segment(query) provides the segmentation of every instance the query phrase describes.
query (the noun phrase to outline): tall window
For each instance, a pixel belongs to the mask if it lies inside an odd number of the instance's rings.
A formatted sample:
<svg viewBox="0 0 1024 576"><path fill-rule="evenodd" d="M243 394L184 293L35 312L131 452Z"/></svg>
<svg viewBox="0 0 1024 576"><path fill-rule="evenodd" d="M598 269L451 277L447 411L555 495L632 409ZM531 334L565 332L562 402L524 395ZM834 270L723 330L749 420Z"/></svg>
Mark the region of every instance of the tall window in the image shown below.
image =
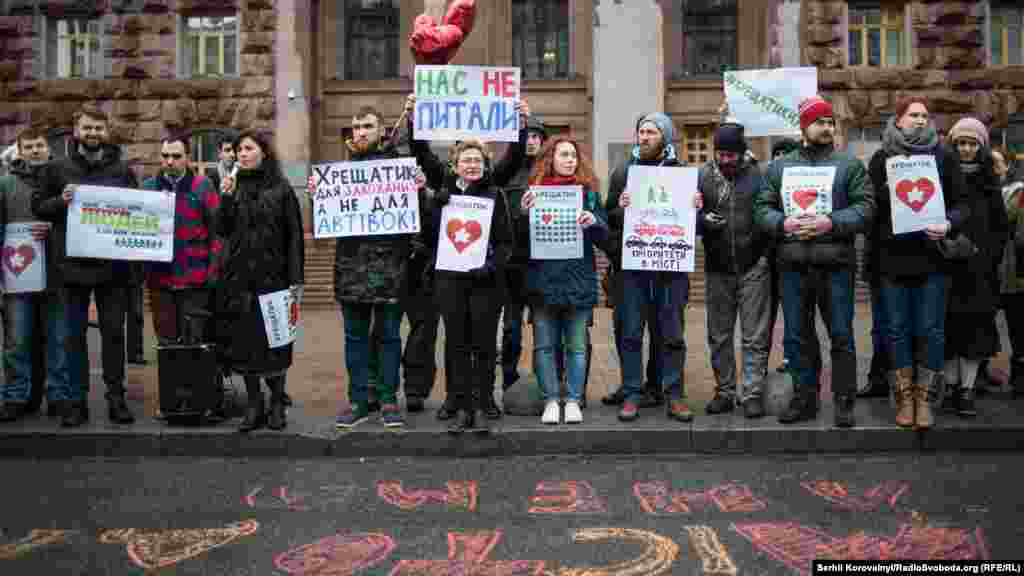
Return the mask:
<svg viewBox="0 0 1024 576"><path fill-rule="evenodd" d="M876 151L882 147L882 136L884 131L885 123L888 119L886 117L882 123L869 125L858 128L850 128L847 133L848 152L856 156L866 163Z"/></svg>
<svg viewBox="0 0 1024 576"><path fill-rule="evenodd" d="M345 80L363 80L393 78L398 75L399 65L399 0L345 0L344 8L345 38Z"/></svg>
<svg viewBox="0 0 1024 576"><path fill-rule="evenodd" d="M523 77L529 79L567 78L570 74L570 33L569 0L512 0L512 32L513 64L521 68Z"/></svg>
<svg viewBox="0 0 1024 576"><path fill-rule="evenodd" d="M190 153L191 160L197 172L202 173L208 168L214 166L219 160L219 144L224 132L217 130L203 130L205 131L196 132L191 135L190 144L191 148Z"/></svg>
<svg viewBox="0 0 1024 576"><path fill-rule="evenodd" d="M46 75L50 78L79 78L102 77L103 67L101 45L102 20L83 17L81 18L48 18L44 20Z"/></svg>
<svg viewBox="0 0 1024 576"><path fill-rule="evenodd" d="M904 7L903 2L887 2L879 4L854 4L849 7L848 48L848 65L853 66L894 67L909 65L909 44L905 26Z"/></svg>
<svg viewBox="0 0 1024 576"><path fill-rule="evenodd" d="M712 159L713 145L713 130L711 126L686 126L682 133L682 146L681 156L688 164L699 166L704 164Z"/></svg>
<svg viewBox="0 0 1024 576"><path fill-rule="evenodd" d="M1024 7L1014 2L993 2L991 6L990 37L991 64L996 66L1015 65L1024 64L1024 41L1022 41L1022 31L1024 31Z"/></svg>
<svg viewBox="0 0 1024 576"><path fill-rule="evenodd" d="M737 53L737 0L682 0L684 29L683 54L684 69L682 71L682 76L718 75L727 70L736 68L738 62Z"/></svg>
<svg viewBox="0 0 1024 576"><path fill-rule="evenodd" d="M216 16L214 17L183 17L183 21L185 33L182 39L182 57L183 75L187 77L210 76L230 76L238 74L238 50L238 16Z"/></svg>

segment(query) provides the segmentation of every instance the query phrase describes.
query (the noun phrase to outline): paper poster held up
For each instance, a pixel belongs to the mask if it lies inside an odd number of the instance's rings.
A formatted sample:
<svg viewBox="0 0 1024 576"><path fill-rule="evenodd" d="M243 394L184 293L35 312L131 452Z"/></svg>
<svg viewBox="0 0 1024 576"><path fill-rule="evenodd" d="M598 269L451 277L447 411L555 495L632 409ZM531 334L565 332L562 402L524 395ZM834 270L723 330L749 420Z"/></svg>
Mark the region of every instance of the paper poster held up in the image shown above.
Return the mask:
<svg viewBox="0 0 1024 576"><path fill-rule="evenodd" d="M907 157L893 156L886 161L886 166L893 226L893 234L903 234L925 230L929 225L945 223L946 219L945 203L940 178L934 156L928 155L916 155Z"/></svg>
<svg viewBox="0 0 1024 576"><path fill-rule="evenodd" d="M539 186L530 188L535 194L536 201L530 212L530 258L537 260L562 260L583 258L583 232L578 220L582 207L583 190L581 186Z"/></svg>
<svg viewBox="0 0 1024 576"><path fill-rule="evenodd" d="M520 69L510 67L438 66L416 65L414 85L417 100L414 115L414 138L421 140L438 140L449 141L476 138L487 141L517 142L519 137L519 115L515 106L520 97Z"/></svg>
<svg viewBox="0 0 1024 576"><path fill-rule="evenodd" d="M288 345L296 341L299 332L300 322L299 304L295 299L291 290L287 289L260 295L259 301L269 347L276 348Z"/></svg>
<svg viewBox="0 0 1024 576"><path fill-rule="evenodd" d="M31 233L32 227L43 223L35 222L8 223L5 228L2 259L4 291L9 294L42 292L46 289L46 255L44 242L33 239Z"/></svg>
<svg viewBox="0 0 1024 576"><path fill-rule="evenodd" d="M436 269L449 271L466 272L481 267L486 263L494 201L490 199L470 196L457 195L451 197L450 202L442 209L441 227L438 239Z"/></svg>
<svg viewBox="0 0 1024 576"><path fill-rule="evenodd" d="M695 266L696 218L695 197L697 190L698 167L668 167L634 166L630 169L626 188L631 194L631 205L625 210L622 252L622 270L685 272L693 272Z"/></svg>

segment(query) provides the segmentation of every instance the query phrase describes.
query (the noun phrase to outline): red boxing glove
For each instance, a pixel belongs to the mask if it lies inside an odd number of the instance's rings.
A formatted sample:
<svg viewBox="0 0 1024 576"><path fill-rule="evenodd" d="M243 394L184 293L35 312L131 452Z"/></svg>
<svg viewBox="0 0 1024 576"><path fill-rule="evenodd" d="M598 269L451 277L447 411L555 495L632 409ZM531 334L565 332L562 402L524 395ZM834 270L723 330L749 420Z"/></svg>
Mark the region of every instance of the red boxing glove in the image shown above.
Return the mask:
<svg viewBox="0 0 1024 576"><path fill-rule="evenodd" d="M455 0L449 8L443 20L443 24L456 26L461 30L464 37L468 37L472 30L475 18L475 8L476 0Z"/></svg>

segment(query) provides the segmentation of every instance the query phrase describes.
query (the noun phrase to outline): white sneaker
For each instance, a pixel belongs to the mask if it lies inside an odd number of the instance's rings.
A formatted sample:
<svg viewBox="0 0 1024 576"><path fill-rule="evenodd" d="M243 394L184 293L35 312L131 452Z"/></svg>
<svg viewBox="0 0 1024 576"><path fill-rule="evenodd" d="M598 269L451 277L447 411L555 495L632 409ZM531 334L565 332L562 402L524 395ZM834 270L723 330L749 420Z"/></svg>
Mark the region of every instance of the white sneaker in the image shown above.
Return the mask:
<svg viewBox="0 0 1024 576"><path fill-rule="evenodd" d="M561 416L560 411L560 407L558 401L548 401L547 403L541 420L543 424L547 424L551 425L558 424Z"/></svg>
<svg viewBox="0 0 1024 576"><path fill-rule="evenodd" d="M565 424L578 424L583 422L583 415L579 403L575 401L568 401L565 406Z"/></svg>

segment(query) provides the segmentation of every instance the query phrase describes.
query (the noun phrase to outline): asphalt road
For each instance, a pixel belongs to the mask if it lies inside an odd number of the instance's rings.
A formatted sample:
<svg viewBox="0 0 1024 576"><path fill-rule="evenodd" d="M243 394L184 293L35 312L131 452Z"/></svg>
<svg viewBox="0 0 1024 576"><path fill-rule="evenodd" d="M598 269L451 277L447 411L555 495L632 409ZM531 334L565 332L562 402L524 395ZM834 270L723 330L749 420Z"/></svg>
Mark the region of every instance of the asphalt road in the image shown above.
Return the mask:
<svg viewBox="0 0 1024 576"><path fill-rule="evenodd" d="M0 575L198 574L403 575L539 575L580 576L680 574L809 574L810 559L826 557L874 559L939 558L1024 559L1020 453L957 455L901 455L878 457L690 457L650 459L553 457L498 460L273 460L3 461L0 477Z"/></svg>

